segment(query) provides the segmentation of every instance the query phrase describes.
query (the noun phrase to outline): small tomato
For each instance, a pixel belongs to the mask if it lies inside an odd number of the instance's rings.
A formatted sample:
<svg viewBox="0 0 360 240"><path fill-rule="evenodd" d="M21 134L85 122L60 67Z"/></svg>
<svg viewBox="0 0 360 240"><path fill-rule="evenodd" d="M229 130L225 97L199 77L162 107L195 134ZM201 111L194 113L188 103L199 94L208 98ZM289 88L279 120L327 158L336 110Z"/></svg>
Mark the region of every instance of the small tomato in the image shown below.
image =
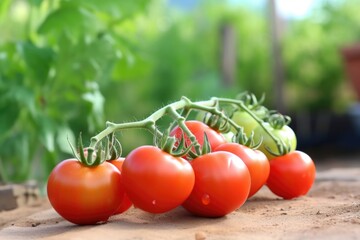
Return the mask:
<svg viewBox="0 0 360 240"><path fill-rule="evenodd" d="M316 172L315 165L312 159L306 153L299 151L294 151L285 155L273 158L270 162L270 174L267 183L268 188L275 194L285 199L290 199L298 197L307 194L314 182Z"/></svg>
<svg viewBox="0 0 360 240"><path fill-rule="evenodd" d="M247 112L241 110L237 110L239 111L234 112L231 118L235 123L242 127L243 127L244 132L248 137L254 129L259 125L256 120L251 117Z"/></svg>
<svg viewBox="0 0 360 240"><path fill-rule="evenodd" d="M254 133L254 141L259 142L262 138L262 142L258 149L264 153L267 157L270 160L275 157L274 155L269 152L266 148L267 147L273 152L277 154L279 154L279 152L276 144L274 141L264 129L259 125L259 126L255 128ZM265 127L277 138L281 140L284 144L289 145L290 145L290 152L296 150L297 143L297 139L295 134L294 132L289 126L285 125L280 129L276 129L272 127L271 127L269 123L265 123Z"/></svg>

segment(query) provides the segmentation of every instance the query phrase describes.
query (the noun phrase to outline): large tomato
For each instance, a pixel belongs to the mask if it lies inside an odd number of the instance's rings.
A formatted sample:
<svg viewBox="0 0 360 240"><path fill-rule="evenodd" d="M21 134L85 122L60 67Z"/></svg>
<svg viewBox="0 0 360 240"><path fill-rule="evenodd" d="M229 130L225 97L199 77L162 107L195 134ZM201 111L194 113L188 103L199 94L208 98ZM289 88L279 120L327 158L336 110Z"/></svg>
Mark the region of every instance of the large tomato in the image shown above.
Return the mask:
<svg viewBox="0 0 360 240"><path fill-rule="evenodd" d="M285 155L274 158L270 161L270 174L267 183L268 188L275 194L285 199L290 199L298 197L307 194L314 182L315 178L316 170L315 165L313 161L306 153L299 151L294 151Z"/></svg>
<svg viewBox="0 0 360 240"><path fill-rule="evenodd" d="M263 152L264 152L268 159L270 160L275 157L274 155L269 152L266 148L266 147L270 148L271 151L277 154L279 154L279 152L276 144L274 141L264 129L259 125L259 126L254 129L254 141L259 142L262 138L262 142L258 149ZM290 152L296 150L297 143L297 139L295 134L294 132L289 126L285 125L282 128L278 129L273 128L269 123L264 123L265 127L277 138L281 140L284 144L289 145L290 145Z"/></svg>
<svg viewBox="0 0 360 240"><path fill-rule="evenodd" d="M220 151L206 154L195 158L191 163L195 173L195 185L188 199L183 203L183 207L194 215L209 217L221 217L241 207L245 202L248 196L250 188L250 174L244 162L237 156L229 152Z"/></svg>
<svg viewBox="0 0 360 240"><path fill-rule="evenodd" d="M226 141L225 137L204 123L199 121L194 120L190 120L185 122L185 124L194 135L201 146L202 146L204 139L204 134L205 132L207 136L210 144L211 149L214 149L218 146L226 142ZM183 133L182 129L178 126L177 126L170 132L170 136L175 136L178 140L182 138ZM186 136L184 136L186 144L190 145L192 143L191 142L188 136L184 134Z"/></svg>
<svg viewBox="0 0 360 240"><path fill-rule="evenodd" d="M123 183L127 194L134 206L150 213L161 213L166 212L181 205L190 194L194 185L195 178L193 170L189 162L179 157L175 157L154 146L142 146L131 151L125 159L122 168Z"/></svg>
<svg viewBox="0 0 360 240"><path fill-rule="evenodd" d="M266 182L270 172L270 165L268 160L265 154L259 150L255 150L243 145L235 143L225 143L216 148L214 151L225 151L230 152L240 157L247 167L249 171L251 179L251 186L249 194L249 198L255 194Z"/></svg>
<svg viewBox="0 0 360 240"><path fill-rule="evenodd" d="M75 159L70 159L60 162L52 171L48 179L47 188L47 194L51 204L58 214L70 222L81 225L90 224L107 221L110 216L117 210L124 197L124 189L122 183L121 173L116 167L109 163L105 162L97 166L91 167L85 166Z"/></svg>
<svg viewBox="0 0 360 240"><path fill-rule="evenodd" d="M128 197L126 193L124 194L124 198L120 205L114 214L119 214L124 212L129 209L132 205L132 203ZM122 166L125 159L126 158L119 158L114 160L108 161L108 162L112 164L121 172L122 172Z"/></svg>

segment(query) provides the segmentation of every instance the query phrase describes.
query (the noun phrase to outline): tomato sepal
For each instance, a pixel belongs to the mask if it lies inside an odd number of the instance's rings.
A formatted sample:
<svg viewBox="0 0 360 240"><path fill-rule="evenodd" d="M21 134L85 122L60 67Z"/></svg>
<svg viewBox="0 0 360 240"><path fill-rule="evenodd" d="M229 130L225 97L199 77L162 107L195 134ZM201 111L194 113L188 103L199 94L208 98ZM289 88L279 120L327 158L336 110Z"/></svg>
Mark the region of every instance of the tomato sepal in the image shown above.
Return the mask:
<svg viewBox="0 0 360 240"><path fill-rule="evenodd" d="M234 134L233 142L240 144L253 149L257 149L262 143L262 138L260 138L258 142L255 142L254 137L254 131L251 131L250 136L247 136L245 132L243 127L241 127L236 134L235 136Z"/></svg>
<svg viewBox="0 0 360 240"><path fill-rule="evenodd" d="M169 128L167 129L166 129L162 136L158 139L155 135L154 145L165 152L175 157L181 157L189 153L195 142L191 142L187 147L184 137L184 133L183 132L181 139L180 137L180 142L177 143L176 139L174 136L170 136L170 128Z"/></svg>
<svg viewBox="0 0 360 240"><path fill-rule="evenodd" d="M77 146L78 144L78 152L68 139L68 142L73 153L73 154L78 161L85 166L90 167L94 167L99 165L103 163L105 160L104 154L102 150L102 144L99 145L101 146L97 148L95 147L89 147L85 148L84 149L81 134L80 132L78 139Z"/></svg>

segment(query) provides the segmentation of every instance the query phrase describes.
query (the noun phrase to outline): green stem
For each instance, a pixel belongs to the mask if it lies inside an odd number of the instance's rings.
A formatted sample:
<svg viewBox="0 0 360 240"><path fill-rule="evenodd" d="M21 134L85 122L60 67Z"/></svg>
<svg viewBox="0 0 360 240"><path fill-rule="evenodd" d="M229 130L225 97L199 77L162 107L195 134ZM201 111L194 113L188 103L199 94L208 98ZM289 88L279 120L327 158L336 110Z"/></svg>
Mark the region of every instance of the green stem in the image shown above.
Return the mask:
<svg viewBox="0 0 360 240"><path fill-rule="evenodd" d="M286 149L286 146L284 142L280 139L274 136L265 125L263 120L262 120L258 117L247 107L246 106L243 101L230 99L224 98L217 98L219 102L226 103L237 104L242 110L246 112L257 122L276 144L280 154Z"/></svg>
<svg viewBox="0 0 360 240"><path fill-rule="evenodd" d="M110 122L107 122L106 125L107 127L101 132L95 136L91 138L91 142L89 147L94 147L104 138L114 132L118 130L124 129L139 128L146 128L150 130L152 133L154 130L154 124L151 120L145 119L144 120L135 122L118 124Z"/></svg>
<svg viewBox="0 0 360 240"><path fill-rule="evenodd" d="M179 126L185 134L186 135L187 135L191 142L192 143L194 144L194 147L196 154L200 155L201 153L201 146L197 140L195 136L189 129L186 125L185 122L185 118L180 115L176 110L171 107L168 107L167 110L169 111L167 111L177 122Z"/></svg>
<svg viewBox="0 0 360 240"><path fill-rule="evenodd" d="M185 124L185 120L192 109L200 110L209 112L225 119L238 131L242 128L220 110L219 111L218 104L234 104L240 107L244 111L248 113L264 130L276 144L280 153L283 152L286 147L284 142L273 135L265 125L263 120L256 116L246 105L242 100L231 99L227 98L218 98L214 97L209 100L194 102L183 96L180 100L167 105L159 109L143 120L134 122L117 124L111 122L107 122L106 127L102 132L91 138L90 147L94 147L104 138L108 135L114 132L122 129L139 128L144 128L148 130L158 137L162 137L162 132L157 129L155 123L166 114L170 114L176 121L190 139L194 145L196 153L199 153L201 146L196 140L195 136L192 134ZM181 115L176 111L181 109L183 110Z"/></svg>
<svg viewBox="0 0 360 240"><path fill-rule="evenodd" d="M187 119L192 109L186 106L185 106L182 111L180 115L186 119ZM176 126L177 122L178 121L173 121L171 125L170 124L170 129L172 129ZM190 100L186 99L186 100L191 102ZM183 98L185 98L184 96Z"/></svg>
<svg viewBox="0 0 360 240"><path fill-rule="evenodd" d="M193 109L195 109L205 111L210 113L213 114L220 116L222 118L227 119L228 122L238 131L242 128L237 124L225 114L218 109L218 108L214 106L209 106L211 107L201 105L201 103L197 102L193 102L190 107ZM216 101L216 99L212 99L215 101Z"/></svg>
<svg viewBox="0 0 360 240"><path fill-rule="evenodd" d="M94 147L104 138L108 135L114 132L122 129L141 128L145 128L155 134L161 136L162 134L155 126L155 122L161 118L169 112L168 108L171 108L175 110L190 108L193 103L186 97L182 97L179 101L172 103L161 108L143 120L134 122L117 124L116 123L108 122L106 124L106 128L95 136L91 138L90 147ZM199 102L195 103L203 106L213 106L216 100L212 99L211 100Z"/></svg>

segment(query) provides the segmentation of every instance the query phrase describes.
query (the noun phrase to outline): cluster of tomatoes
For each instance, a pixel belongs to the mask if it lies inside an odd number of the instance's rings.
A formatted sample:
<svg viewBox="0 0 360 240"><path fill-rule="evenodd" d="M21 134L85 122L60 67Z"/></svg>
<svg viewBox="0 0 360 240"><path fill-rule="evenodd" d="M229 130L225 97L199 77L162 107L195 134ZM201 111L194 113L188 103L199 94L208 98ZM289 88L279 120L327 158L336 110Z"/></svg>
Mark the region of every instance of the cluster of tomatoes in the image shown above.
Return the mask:
<svg viewBox="0 0 360 240"><path fill-rule="evenodd" d="M57 165L49 176L47 188L48 197L54 209L67 220L76 224L93 224L107 221L110 216L124 212L133 205L137 208L150 213L164 213L181 206L194 215L206 217L221 217L239 208L265 185L275 194L285 199L290 199L306 194L313 184L315 177L315 167L313 161L307 154L296 150L296 137L291 128L286 125L279 129L267 126L267 130L284 142L289 143L291 149L284 155L278 156L269 153L277 152L274 143L261 126L244 112L239 110L232 115L232 121L244 127L245 131L254 133L254 137L261 136L262 142L258 150L228 140L227 135L220 133L201 121L193 120L186 120L185 125L195 137L201 148L207 142L211 150L194 158L188 154L180 157L169 153L158 147L151 145L141 146L131 151L126 157L104 162L96 166L84 166L80 161L73 159L63 161ZM185 134L180 126L175 126L169 135L174 137L179 141L183 138L188 145L192 144L190 138Z"/></svg>

